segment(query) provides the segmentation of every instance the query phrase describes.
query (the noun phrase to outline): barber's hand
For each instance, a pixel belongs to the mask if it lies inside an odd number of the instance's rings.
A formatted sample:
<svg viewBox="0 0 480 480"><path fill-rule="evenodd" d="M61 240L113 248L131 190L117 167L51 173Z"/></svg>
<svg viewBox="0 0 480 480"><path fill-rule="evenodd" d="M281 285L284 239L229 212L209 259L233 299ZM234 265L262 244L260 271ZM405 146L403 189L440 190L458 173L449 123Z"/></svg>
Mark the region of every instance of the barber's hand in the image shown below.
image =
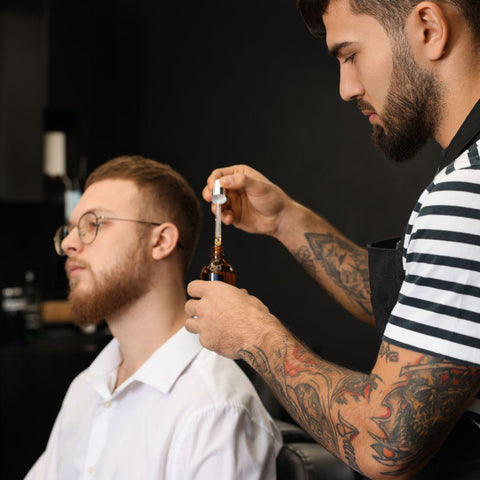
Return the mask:
<svg viewBox="0 0 480 480"><path fill-rule="evenodd" d="M258 344L272 327L279 322L269 311L266 306L255 297L251 296L247 292L220 281L205 281L195 280L190 283L187 288L189 295L194 298L187 301L185 309L190 317L185 324L187 330L193 333L200 333L200 343L206 348L214 351L228 358L241 358L240 352Z"/></svg>
<svg viewBox="0 0 480 480"><path fill-rule="evenodd" d="M289 209L295 202L281 189L257 171L246 165L237 165L214 170L207 180L207 184L202 193L203 197L207 202L211 202L211 195L215 180L220 178L220 185L228 190L227 195L227 201L222 207L222 220L226 225L233 224L238 228L250 233L266 234L276 237L285 221ZM216 206L212 204L212 211L215 212Z"/></svg>

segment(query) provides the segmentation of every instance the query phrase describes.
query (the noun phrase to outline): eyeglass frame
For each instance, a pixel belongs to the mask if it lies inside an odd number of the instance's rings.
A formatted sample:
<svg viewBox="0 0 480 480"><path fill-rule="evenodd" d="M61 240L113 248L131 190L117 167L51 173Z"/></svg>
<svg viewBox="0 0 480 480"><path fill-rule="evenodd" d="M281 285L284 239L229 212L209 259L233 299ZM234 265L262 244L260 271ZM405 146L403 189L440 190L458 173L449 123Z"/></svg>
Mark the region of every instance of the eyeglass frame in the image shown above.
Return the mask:
<svg viewBox="0 0 480 480"><path fill-rule="evenodd" d="M62 225L58 227L54 235L53 240L56 253L60 256L65 256L67 255L60 245L70 233L76 228L79 241L84 245L91 245L95 240L98 234L98 230L101 225L99 221L103 220L124 221L148 225L155 226L160 226L162 223L139 220L105 216L101 215L97 215L94 211L87 211L81 215L76 225L72 226L69 231L69 225ZM81 221L86 215L95 215L95 232L91 241L85 243L81 238L78 227ZM59 239L62 229L68 232L61 240ZM177 244L180 248L184 248L181 242L177 240Z"/></svg>

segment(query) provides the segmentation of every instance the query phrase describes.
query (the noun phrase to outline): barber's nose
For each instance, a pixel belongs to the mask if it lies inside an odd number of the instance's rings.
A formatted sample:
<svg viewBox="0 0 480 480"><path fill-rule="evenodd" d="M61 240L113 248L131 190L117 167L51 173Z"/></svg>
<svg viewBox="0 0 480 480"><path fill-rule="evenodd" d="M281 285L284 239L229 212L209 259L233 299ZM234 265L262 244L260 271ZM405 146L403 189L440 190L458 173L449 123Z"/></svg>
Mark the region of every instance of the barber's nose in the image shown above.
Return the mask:
<svg viewBox="0 0 480 480"><path fill-rule="evenodd" d="M340 81L339 90L341 98L345 101L349 101L363 97L365 91L362 83L353 69L349 65L345 68L340 68Z"/></svg>

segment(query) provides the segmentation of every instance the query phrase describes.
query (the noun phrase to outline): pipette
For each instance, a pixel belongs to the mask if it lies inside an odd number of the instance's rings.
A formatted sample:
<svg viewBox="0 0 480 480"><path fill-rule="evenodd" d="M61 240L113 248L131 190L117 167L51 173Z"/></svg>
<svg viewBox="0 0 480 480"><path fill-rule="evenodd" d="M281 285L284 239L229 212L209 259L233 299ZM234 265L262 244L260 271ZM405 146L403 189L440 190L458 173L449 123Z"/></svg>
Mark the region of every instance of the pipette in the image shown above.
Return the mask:
<svg viewBox="0 0 480 480"><path fill-rule="evenodd" d="M221 225L221 213L222 209L221 204L217 204L216 216L215 217L215 237L214 242L215 246L219 246L222 244Z"/></svg>
<svg viewBox="0 0 480 480"><path fill-rule="evenodd" d="M215 246L220 246L222 243L222 237L221 230L222 226L221 215L222 209L221 205L225 203L227 199L225 193L224 188L220 186L220 182L218 178L214 183L214 187L212 193L212 202L216 205L215 228L215 238L214 242Z"/></svg>

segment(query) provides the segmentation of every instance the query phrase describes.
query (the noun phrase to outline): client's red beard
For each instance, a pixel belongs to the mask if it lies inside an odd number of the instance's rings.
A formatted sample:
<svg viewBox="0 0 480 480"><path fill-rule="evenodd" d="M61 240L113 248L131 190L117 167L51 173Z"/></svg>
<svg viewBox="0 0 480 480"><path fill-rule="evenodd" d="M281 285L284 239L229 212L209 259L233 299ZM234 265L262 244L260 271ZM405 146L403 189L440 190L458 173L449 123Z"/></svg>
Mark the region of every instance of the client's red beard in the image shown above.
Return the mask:
<svg viewBox="0 0 480 480"><path fill-rule="evenodd" d="M151 286L152 270L148 262L148 254L139 241L138 244L127 251L123 260L116 266L108 272L101 272L101 278L97 277L88 264L80 263L91 274L92 284L91 289L79 289L77 285L73 284L69 293L69 298L71 306L72 319L78 325L83 327L97 324L131 304L149 291Z"/></svg>

